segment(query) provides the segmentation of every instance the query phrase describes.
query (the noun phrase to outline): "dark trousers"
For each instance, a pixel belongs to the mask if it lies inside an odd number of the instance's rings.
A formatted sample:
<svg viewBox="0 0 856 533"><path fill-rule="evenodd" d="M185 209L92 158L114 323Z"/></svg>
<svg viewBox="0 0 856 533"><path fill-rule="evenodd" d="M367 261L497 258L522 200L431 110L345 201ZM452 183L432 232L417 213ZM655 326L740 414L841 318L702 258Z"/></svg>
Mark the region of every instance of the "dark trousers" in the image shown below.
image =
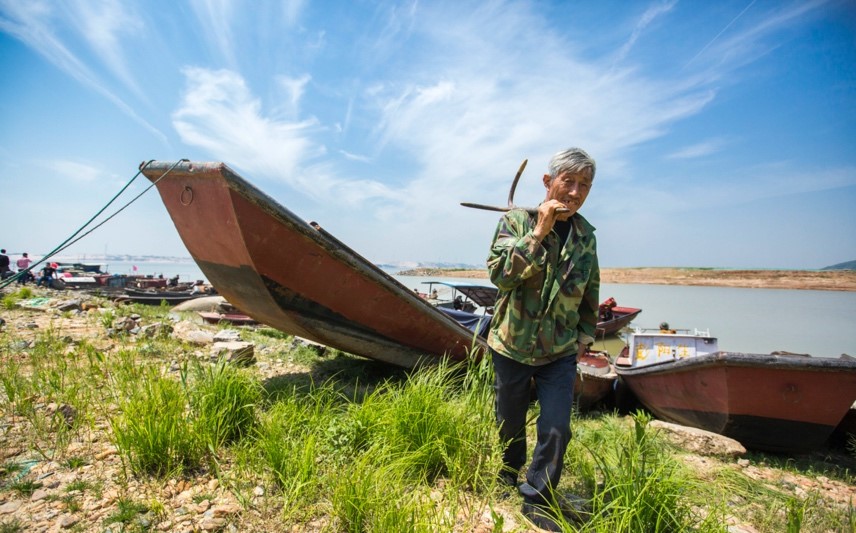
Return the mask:
<svg viewBox="0 0 856 533"><path fill-rule="evenodd" d="M569 356L542 366L531 366L514 361L491 350L495 373L496 413L500 436L507 445L503 455L504 467L515 476L525 463L527 451L526 432L526 421L533 379L538 402L540 406L540 414L537 420L537 440L530 465L526 473L526 482L518 488L528 502L540 504L549 503L551 490L557 486L563 469L564 455L571 437L570 419L573 399L573 390L576 373L576 360L574 356Z"/></svg>

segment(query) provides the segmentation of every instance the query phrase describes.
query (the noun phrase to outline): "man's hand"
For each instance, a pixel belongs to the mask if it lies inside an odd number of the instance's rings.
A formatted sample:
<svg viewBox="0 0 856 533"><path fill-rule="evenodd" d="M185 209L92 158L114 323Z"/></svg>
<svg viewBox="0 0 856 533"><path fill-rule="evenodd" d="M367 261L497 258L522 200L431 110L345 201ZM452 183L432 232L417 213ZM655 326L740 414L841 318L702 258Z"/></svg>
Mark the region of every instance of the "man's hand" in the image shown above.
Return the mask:
<svg viewBox="0 0 856 533"><path fill-rule="evenodd" d="M557 220L567 220L571 214L566 205L559 201L554 199L549 199L542 203L538 208L538 220L536 226L533 231L533 236L541 242L549 234Z"/></svg>
<svg viewBox="0 0 856 533"><path fill-rule="evenodd" d="M578 351L576 356L576 360L578 364L585 353L587 350L587 346L583 343L578 343Z"/></svg>

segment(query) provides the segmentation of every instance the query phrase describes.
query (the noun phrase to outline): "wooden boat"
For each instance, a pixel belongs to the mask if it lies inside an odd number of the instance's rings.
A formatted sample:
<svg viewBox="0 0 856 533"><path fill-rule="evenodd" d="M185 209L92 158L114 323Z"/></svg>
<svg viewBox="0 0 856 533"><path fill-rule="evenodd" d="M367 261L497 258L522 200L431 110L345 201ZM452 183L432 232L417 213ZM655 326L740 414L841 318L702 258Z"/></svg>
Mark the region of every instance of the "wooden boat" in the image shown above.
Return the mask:
<svg viewBox="0 0 856 533"><path fill-rule="evenodd" d="M618 306L614 298L610 297L599 305L599 319L596 328L596 337L603 337L619 333L623 328L627 327L634 318L641 313L641 309L637 308Z"/></svg>
<svg viewBox="0 0 856 533"><path fill-rule="evenodd" d="M317 224L305 222L254 187L223 163L151 162L142 168L143 174L156 184L162 199L186 247L210 283L230 302L258 321L283 331L354 354L407 367L446 356L459 360L467 359L472 347L483 347L481 339L326 232Z"/></svg>
<svg viewBox="0 0 856 533"><path fill-rule="evenodd" d="M468 313L473 313L480 307L485 315L491 314L497 298L498 290L495 286L437 281L422 282L428 285L428 292L419 294L427 298L430 303L442 308L450 308ZM599 318L595 333L598 338L616 334L630 324L632 320L643 311L639 308L617 306L614 298L610 297L600 305ZM433 290L435 285L445 286L452 289L452 296L444 298ZM457 296L462 296L461 300Z"/></svg>
<svg viewBox="0 0 856 533"><path fill-rule="evenodd" d="M628 346L616 362L615 368L621 381L628 386L644 406L661 419L714 432L736 439L748 448L780 452L803 452L821 448L856 400L856 359L845 357L838 359L789 354L749 354L719 351L717 339L704 332L646 331L638 330L629 336Z"/></svg>
<svg viewBox="0 0 856 533"><path fill-rule="evenodd" d="M623 328L627 327L634 318L642 312L643 309L617 306L613 308L613 318L606 320L600 320L597 325L596 332L596 336L603 337L619 333Z"/></svg>
<svg viewBox="0 0 856 533"><path fill-rule="evenodd" d="M579 411L587 411L599 403L607 399L613 392L617 376L612 364L608 353L600 351L590 351L583 355L577 365L577 374L574 389L574 396L576 407Z"/></svg>
<svg viewBox="0 0 856 533"><path fill-rule="evenodd" d="M492 314L498 290L495 286L437 281L428 281L422 283L429 286L424 298L437 307L453 309L470 313L474 313L481 307L483 314ZM451 289L451 295L446 294L442 295L437 292L435 285Z"/></svg>

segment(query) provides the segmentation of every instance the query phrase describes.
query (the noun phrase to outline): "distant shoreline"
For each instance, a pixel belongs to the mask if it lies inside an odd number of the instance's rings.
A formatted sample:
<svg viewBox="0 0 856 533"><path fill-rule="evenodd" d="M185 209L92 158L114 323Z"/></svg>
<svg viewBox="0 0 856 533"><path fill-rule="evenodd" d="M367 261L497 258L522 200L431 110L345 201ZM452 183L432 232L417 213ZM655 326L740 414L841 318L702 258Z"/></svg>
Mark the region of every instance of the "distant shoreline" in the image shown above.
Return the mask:
<svg viewBox="0 0 856 533"><path fill-rule="evenodd" d="M635 284L680 285L799 290L856 291L856 270L737 270L694 268L655 267L643 268L601 268L601 282L611 284ZM425 268L416 268L397 272L401 276L450 277L481 279L488 279L487 269Z"/></svg>

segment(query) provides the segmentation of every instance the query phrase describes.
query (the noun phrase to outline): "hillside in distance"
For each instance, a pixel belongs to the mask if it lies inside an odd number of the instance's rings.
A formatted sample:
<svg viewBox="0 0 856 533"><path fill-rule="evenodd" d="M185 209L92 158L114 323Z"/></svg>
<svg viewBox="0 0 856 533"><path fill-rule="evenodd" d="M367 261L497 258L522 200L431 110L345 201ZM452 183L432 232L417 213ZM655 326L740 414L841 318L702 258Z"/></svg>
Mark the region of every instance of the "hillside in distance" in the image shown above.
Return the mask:
<svg viewBox="0 0 856 533"><path fill-rule="evenodd" d="M856 270L856 260L852 260L834 265L828 266L821 269L822 270Z"/></svg>

